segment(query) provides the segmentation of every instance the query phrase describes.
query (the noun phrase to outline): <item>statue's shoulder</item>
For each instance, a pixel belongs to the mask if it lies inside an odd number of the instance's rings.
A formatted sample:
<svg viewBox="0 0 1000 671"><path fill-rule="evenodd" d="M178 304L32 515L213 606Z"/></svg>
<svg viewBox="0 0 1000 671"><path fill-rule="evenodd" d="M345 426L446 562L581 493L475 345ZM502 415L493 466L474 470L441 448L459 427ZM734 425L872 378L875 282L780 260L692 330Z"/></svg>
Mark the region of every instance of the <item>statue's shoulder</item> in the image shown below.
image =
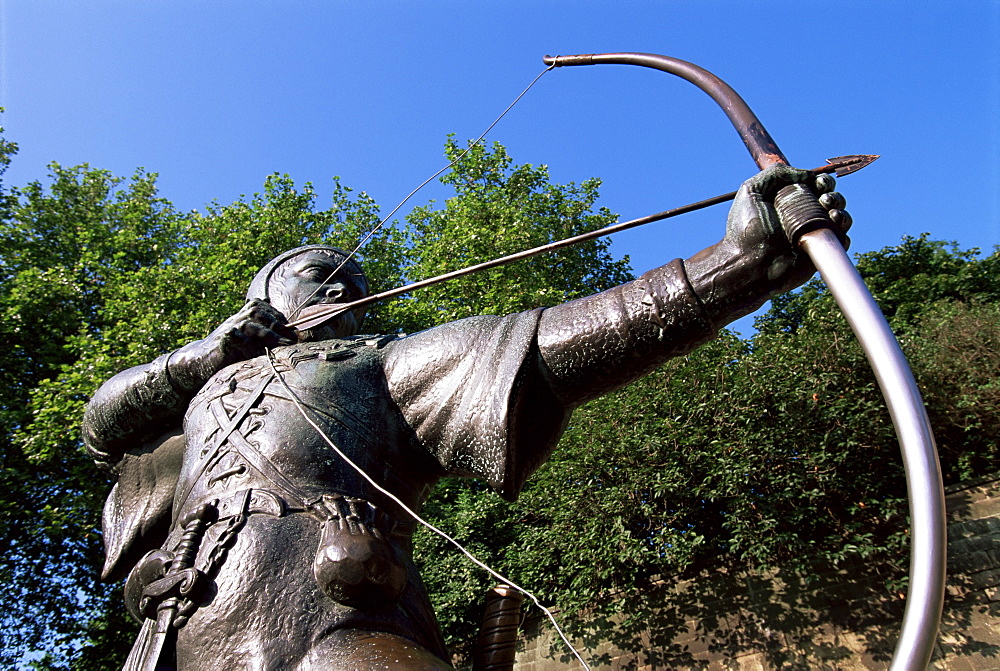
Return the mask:
<svg viewBox="0 0 1000 671"><path fill-rule="evenodd" d="M363 334L341 338L333 339L311 343L302 343L295 347L300 351L317 353L321 359L326 355L335 357L339 353L347 355L360 353L366 350L373 351L382 350L387 346L406 337L406 334Z"/></svg>

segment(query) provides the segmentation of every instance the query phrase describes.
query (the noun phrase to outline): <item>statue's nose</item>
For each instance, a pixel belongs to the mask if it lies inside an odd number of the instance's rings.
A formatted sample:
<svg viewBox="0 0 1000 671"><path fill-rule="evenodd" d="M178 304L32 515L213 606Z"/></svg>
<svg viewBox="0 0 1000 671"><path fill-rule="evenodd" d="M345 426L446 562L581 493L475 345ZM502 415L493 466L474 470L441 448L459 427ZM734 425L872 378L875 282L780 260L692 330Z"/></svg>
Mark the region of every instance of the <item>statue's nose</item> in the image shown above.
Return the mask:
<svg viewBox="0 0 1000 671"><path fill-rule="evenodd" d="M338 282L330 285L325 291L325 296L330 299L339 300L343 298L347 295L347 287L342 283Z"/></svg>

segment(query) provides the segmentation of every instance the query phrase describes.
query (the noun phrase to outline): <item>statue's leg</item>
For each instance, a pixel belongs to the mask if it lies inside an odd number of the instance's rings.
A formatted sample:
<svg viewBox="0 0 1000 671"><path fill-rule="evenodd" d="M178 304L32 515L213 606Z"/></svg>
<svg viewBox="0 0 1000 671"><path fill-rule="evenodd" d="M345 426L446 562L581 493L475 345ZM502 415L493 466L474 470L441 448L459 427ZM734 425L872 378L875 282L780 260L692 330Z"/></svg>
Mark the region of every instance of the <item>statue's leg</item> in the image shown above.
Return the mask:
<svg viewBox="0 0 1000 671"><path fill-rule="evenodd" d="M319 535L319 523L308 515L296 514L279 517L266 514L251 514L230 543L218 568L210 573L208 594L183 628L177 632L177 667L182 670L209 669L216 671L236 671L246 669L288 669L303 659L318 631L337 622L343 612L320 593L312 576L311 565ZM211 527L202 544L198 566L203 567L225 525L224 521Z"/></svg>
<svg viewBox="0 0 1000 671"><path fill-rule="evenodd" d="M297 671L387 671L394 670L417 671L454 671L452 666L421 646L405 638L384 632L345 629L335 631L317 644L297 668Z"/></svg>

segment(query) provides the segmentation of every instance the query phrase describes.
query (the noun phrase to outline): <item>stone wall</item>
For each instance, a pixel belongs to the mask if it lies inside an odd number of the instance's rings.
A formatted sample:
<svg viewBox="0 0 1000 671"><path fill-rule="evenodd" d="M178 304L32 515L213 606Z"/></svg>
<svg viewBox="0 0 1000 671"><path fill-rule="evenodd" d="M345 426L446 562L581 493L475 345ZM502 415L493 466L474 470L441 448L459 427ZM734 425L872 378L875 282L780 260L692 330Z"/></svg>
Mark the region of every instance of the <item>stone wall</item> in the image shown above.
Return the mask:
<svg viewBox="0 0 1000 671"><path fill-rule="evenodd" d="M778 571L767 575L717 572L679 583L664 582L646 594L633 596L637 612L648 612L641 604L657 604L653 615L631 623L622 618L594 620L577 644L586 649L594 669L630 669L638 671L657 669L886 669L898 635L904 604L901 594L889 594L877 568L859 566L810 577ZM949 489L946 494L949 514L948 589L942 628L931 668L954 670L1000 669L1000 478L989 478ZM560 645L553 645L554 632L549 624L530 618L522 632L515 668L519 671L551 671L582 668Z"/></svg>

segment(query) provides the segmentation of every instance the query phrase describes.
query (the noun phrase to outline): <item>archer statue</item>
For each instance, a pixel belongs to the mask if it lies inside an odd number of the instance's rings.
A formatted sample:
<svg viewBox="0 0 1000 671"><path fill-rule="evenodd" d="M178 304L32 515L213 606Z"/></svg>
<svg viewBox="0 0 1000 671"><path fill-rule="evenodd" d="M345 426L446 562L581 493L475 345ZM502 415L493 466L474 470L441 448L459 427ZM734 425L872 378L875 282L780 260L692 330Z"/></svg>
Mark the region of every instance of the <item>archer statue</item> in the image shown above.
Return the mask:
<svg viewBox="0 0 1000 671"><path fill-rule="evenodd" d="M772 201L780 188L793 183L812 187L845 245L850 219L830 177L777 165L744 182L730 212L723 240L685 260L677 259L610 290L564 304L510 315L471 317L411 335L358 335L364 314L348 311L317 327L300 332L286 326L306 304L350 302L368 293L363 271L340 250L318 244L291 250L270 261L252 280L245 305L205 338L114 376L92 397L82 429L90 453L119 477L104 510L105 579L127 578L124 597L131 613L145 624L126 667L137 669L449 669L449 654L412 558L413 520L383 489L417 511L442 476L477 477L511 501L555 447L574 408L631 381L713 337L722 326L757 309L772 296L799 286L814 273L811 262L790 245ZM378 488L345 461L338 449L373 479Z"/></svg>

